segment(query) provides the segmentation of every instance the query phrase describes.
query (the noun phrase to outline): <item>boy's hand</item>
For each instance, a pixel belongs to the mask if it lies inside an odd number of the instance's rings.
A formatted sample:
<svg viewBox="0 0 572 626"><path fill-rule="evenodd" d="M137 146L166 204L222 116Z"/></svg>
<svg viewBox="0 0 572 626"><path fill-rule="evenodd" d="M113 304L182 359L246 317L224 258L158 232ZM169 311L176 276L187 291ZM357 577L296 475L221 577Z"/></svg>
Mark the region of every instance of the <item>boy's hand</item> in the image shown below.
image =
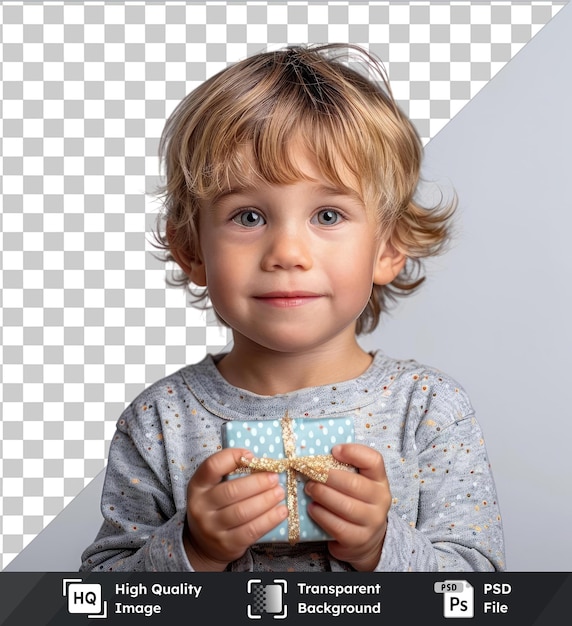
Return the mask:
<svg viewBox="0 0 572 626"><path fill-rule="evenodd" d="M252 459L252 455L247 449L229 448L216 453L203 462L190 480L187 489L187 526L184 537L184 544L189 560L196 571L223 571L229 563L241 557L250 546L266 533L283 521L288 515L287 507L279 503L285 499L285 492L278 484L278 475L273 473L255 473L233 480L223 480L224 476L236 469L242 455Z"/></svg>
<svg viewBox="0 0 572 626"><path fill-rule="evenodd" d="M391 496L382 456L377 451L361 444L344 444L333 447L332 454L340 461L358 467L359 473L350 472L342 470L330 470L326 484L310 481L306 484L306 491L313 500L309 507L310 516L335 540L329 542L329 550L334 558L347 562L358 571L371 571L378 565L387 527L387 517L391 502Z"/></svg>

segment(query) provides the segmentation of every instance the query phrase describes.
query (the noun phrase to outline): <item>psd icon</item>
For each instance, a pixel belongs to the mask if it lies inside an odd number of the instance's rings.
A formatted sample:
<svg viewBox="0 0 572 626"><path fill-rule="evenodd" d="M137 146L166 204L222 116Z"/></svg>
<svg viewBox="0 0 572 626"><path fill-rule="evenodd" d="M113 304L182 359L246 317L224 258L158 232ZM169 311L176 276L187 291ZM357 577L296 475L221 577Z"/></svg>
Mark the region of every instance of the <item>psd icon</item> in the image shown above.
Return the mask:
<svg viewBox="0 0 572 626"><path fill-rule="evenodd" d="M474 618L474 588L467 580L447 580L434 583L434 592L443 594L443 614L445 618Z"/></svg>
<svg viewBox="0 0 572 626"><path fill-rule="evenodd" d="M287 581L283 579L274 579L273 583L267 584L263 584L261 580L257 579L250 579L247 584L247 590L251 598L251 602L247 606L247 614L250 619L261 619L263 614L270 615L275 619L285 619L287 616L287 606L284 601L284 595L287 591Z"/></svg>

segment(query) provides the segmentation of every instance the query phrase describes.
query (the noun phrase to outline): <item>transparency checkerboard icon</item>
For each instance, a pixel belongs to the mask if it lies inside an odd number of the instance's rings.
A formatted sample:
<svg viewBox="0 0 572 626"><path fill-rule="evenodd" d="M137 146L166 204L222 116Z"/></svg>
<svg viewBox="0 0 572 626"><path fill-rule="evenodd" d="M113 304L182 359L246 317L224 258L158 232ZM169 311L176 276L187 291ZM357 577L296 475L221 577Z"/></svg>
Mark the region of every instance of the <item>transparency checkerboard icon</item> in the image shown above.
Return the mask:
<svg viewBox="0 0 572 626"><path fill-rule="evenodd" d="M467 580L447 580L434 583L434 592L443 594L443 614L445 618L474 618L474 588Z"/></svg>
<svg viewBox="0 0 572 626"><path fill-rule="evenodd" d="M247 605L247 614L250 619L261 619L264 614L272 615L273 619L283 619L287 617L287 606L284 601L284 595L287 591L287 581L282 579L276 579L271 583L265 584L259 579L250 579L247 584L247 590L251 597L251 603Z"/></svg>

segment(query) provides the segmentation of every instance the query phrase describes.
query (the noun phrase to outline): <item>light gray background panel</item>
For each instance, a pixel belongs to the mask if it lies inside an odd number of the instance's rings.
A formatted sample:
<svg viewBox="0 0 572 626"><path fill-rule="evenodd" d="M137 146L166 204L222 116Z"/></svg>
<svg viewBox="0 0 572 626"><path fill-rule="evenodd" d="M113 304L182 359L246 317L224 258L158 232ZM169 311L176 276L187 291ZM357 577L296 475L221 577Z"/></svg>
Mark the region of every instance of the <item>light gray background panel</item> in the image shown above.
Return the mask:
<svg viewBox="0 0 572 626"><path fill-rule="evenodd" d="M569 189L572 172L572 5L567 6L427 145L425 176L457 191L460 211L457 236L451 251L430 265L430 278L417 296L398 305L393 316L363 343L369 347L380 347L389 354L432 364L456 377L469 393L484 431L496 481L505 527L509 570L571 571L572 567L572 491L570 483L570 443L572 439L572 406L570 402L570 357L572 350L572 245L572 197Z"/></svg>
<svg viewBox="0 0 572 626"><path fill-rule="evenodd" d="M65 572L73 572L78 570L81 564L81 555L87 545L96 535L100 528L103 521L100 511L100 501L106 470L102 470L72 501L51 523L17 556L4 568L4 572L56 571Z"/></svg>

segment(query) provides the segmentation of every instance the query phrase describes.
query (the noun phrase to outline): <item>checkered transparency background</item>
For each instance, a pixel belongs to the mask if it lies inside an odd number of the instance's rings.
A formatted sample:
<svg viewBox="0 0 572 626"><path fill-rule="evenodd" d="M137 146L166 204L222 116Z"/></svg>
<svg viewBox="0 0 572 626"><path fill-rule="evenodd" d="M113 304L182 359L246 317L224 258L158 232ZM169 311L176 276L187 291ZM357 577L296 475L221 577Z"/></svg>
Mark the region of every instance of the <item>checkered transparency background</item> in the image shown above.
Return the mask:
<svg viewBox="0 0 572 626"><path fill-rule="evenodd" d="M154 257L150 235L160 207L152 194L158 183L157 144L165 119L184 95L213 73L252 53L293 43L349 41L366 46L384 60L395 95L427 143L565 3L561 2L478 3L296 2L91 2L5 2L0 4L1 70L2 237L1 242L2 352L0 444L0 569L6 566L103 467L116 420L126 404L149 383L228 344L229 336L210 315L188 306L185 292L164 286L170 269Z"/></svg>

